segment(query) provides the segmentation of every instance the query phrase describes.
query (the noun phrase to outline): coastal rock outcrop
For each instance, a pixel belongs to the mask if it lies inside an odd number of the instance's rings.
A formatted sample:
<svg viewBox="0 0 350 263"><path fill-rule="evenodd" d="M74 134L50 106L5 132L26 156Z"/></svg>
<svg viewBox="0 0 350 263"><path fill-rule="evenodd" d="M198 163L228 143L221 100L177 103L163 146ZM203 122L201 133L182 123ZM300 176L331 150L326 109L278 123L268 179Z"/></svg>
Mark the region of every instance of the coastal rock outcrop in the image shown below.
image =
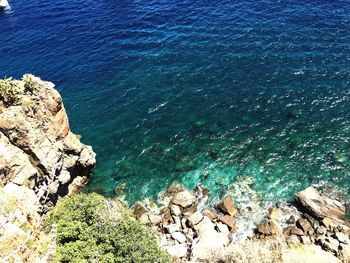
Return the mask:
<svg viewBox="0 0 350 263"><path fill-rule="evenodd" d="M91 147L81 143L79 137L71 132L67 115L60 95L54 87L53 83L44 81L31 75L27 75L31 83L16 81L25 88L19 102L10 105L0 99L0 182L4 185L4 189L19 189L12 194L20 193L25 188L29 189L37 199L32 201L38 204L38 213L45 213L50 205L54 205L60 197L74 193L86 183L91 171L95 164L95 154Z"/></svg>

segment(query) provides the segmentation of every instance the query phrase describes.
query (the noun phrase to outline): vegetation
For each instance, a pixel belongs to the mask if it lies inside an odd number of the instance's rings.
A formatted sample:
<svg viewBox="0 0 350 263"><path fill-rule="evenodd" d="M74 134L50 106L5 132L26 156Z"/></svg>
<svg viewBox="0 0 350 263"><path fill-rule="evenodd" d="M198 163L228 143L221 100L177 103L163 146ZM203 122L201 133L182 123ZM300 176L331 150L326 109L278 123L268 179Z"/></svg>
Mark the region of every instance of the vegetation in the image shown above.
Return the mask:
<svg viewBox="0 0 350 263"><path fill-rule="evenodd" d="M166 253L160 249L155 239L148 230L131 216L129 212L122 208L114 201L108 200L97 194L80 194L64 200L56 206L50 218L50 223L55 223L57 226L57 252L56 257L59 262L109 262L113 263L121 262L125 263L152 262L170 262Z"/></svg>
<svg viewBox="0 0 350 263"><path fill-rule="evenodd" d="M23 75L22 80L24 83L25 88L30 92L32 92L37 84L37 82L35 78L37 78L33 75L28 73Z"/></svg>
<svg viewBox="0 0 350 263"><path fill-rule="evenodd" d="M25 90L24 84L22 81L14 80L11 78L0 79L0 98L7 104L15 104L19 102L22 98L24 94Z"/></svg>

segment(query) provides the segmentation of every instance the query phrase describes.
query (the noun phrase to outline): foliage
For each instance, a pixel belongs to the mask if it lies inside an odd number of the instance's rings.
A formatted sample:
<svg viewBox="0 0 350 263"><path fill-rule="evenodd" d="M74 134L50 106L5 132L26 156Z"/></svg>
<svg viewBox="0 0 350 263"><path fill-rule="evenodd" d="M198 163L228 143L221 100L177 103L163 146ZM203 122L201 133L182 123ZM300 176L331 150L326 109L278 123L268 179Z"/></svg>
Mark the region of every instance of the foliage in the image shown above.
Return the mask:
<svg viewBox="0 0 350 263"><path fill-rule="evenodd" d="M24 94L25 89L24 84L22 81L14 80L11 78L0 79L0 98L7 104L14 104L19 103L22 98Z"/></svg>
<svg viewBox="0 0 350 263"><path fill-rule="evenodd" d="M37 84L36 77L33 75L28 73L23 75L22 80L24 83L25 88L29 91L32 92Z"/></svg>
<svg viewBox="0 0 350 263"><path fill-rule="evenodd" d="M100 195L96 194L80 194L64 200L55 207L50 219L50 223L56 223L57 227L57 260L61 262L97 262L114 263L121 262L125 263L152 262L169 262L167 254L160 249L155 239L148 230L131 216L127 211L123 211L112 201L106 199Z"/></svg>

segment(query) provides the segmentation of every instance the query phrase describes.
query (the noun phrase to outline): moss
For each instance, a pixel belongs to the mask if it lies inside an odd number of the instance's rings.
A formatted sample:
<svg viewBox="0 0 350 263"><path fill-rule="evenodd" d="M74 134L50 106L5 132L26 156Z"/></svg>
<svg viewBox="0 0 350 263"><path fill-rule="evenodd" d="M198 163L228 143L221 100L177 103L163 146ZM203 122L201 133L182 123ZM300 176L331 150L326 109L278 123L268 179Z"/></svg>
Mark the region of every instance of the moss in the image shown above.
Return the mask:
<svg viewBox="0 0 350 263"><path fill-rule="evenodd" d="M24 84L26 90L30 92L33 92L34 89L37 85L36 77L33 75L28 73L23 75L22 80Z"/></svg>

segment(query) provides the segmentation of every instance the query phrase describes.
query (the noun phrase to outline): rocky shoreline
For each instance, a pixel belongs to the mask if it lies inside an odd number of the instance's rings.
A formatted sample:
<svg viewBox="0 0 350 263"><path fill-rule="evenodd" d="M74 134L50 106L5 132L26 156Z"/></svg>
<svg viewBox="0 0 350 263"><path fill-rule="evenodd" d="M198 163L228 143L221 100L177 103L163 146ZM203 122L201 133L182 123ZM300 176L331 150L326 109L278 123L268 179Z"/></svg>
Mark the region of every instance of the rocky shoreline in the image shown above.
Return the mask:
<svg viewBox="0 0 350 263"><path fill-rule="evenodd" d="M200 184L193 190L186 189L183 184L174 184L160 194L156 203L148 199L133 205L132 209L135 217L150 228L158 238L160 244L176 262L350 262L350 224L346 217L346 208L341 202L321 194L316 188L310 187L296 194L294 203L262 206L256 201L262 198L250 189L251 179L247 177L233 185L234 189L221 200L213 203L209 190ZM92 148L81 143L79 137L70 131L68 118L61 99L53 84L27 74L21 81L6 80L2 85L9 85L16 98L9 106L7 98L0 101L0 238L0 256L13 262L48 262L55 249L55 232L49 236L42 234L43 216L63 197L73 195L85 185L96 162ZM45 252L37 252L42 242L46 248ZM22 93L17 93L12 87L18 88ZM127 206L120 201L121 207ZM49 243L53 248L48 248Z"/></svg>
<svg viewBox="0 0 350 263"><path fill-rule="evenodd" d="M135 216L145 224L149 226L157 233L160 243L177 262L214 262L213 254L224 254L235 246L241 246L233 238L238 229L238 223L237 218L240 213L231 195L227 195L222 201L211 207L206 204L210 194L207 188L199 185L191 192L181 184L176 184L171 186L159 196L160 207L148 200L136 203L133 208ZM279 245L286 248L280 257L288 257L289 248L302 247L315 249L315 261L318 256L326 260L321 262L348 262L350 258L350 224L345 219L345 207L338 201L321 195L313 186L295 194L295 203L280 207L269 207L265 220L256 226L254 234L246 239L258 244L264 242L278 241ZM280 262L308 262L306 261L289 261L285 259Z"/></svg>

